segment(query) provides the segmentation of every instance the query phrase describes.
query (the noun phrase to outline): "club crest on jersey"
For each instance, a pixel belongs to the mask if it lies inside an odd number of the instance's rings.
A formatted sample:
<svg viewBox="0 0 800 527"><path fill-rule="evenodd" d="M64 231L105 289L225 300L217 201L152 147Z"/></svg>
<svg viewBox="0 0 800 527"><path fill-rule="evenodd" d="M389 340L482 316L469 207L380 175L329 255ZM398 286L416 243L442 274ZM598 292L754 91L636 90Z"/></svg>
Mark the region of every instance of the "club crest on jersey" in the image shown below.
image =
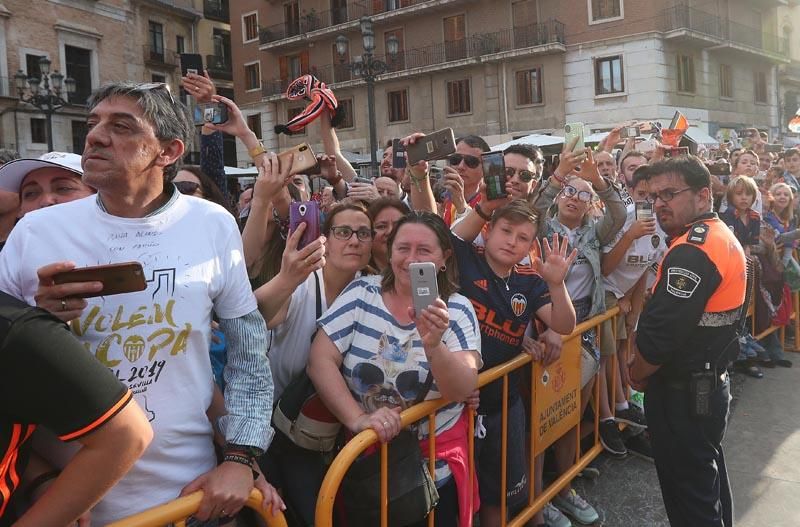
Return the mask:
<svg viewBox="0 0 800 527"><path fill-rule="evenodd" d="M511 307L514 314L518 317L522 315L525 311L527 306L527 299L523 294L519 293L515 293L511 298Z"/></svg>

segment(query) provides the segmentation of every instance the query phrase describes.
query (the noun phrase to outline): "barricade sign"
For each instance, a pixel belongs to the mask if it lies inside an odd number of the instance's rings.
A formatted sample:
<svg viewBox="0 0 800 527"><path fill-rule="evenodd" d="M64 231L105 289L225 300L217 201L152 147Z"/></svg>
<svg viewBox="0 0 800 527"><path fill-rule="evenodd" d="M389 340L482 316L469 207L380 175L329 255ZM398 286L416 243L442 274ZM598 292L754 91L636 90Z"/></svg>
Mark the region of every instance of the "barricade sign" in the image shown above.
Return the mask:
<svg viewBox="0 0 800 527"><path fill-rule="evenodd" d="M580 422L581 336L577 335L563 343L560 359L545 367L541 362L535 363L533 385L534 395L533 399L535 420L531 431L536 435L535 443L536 449L535 456L539 454Z"/></svg>

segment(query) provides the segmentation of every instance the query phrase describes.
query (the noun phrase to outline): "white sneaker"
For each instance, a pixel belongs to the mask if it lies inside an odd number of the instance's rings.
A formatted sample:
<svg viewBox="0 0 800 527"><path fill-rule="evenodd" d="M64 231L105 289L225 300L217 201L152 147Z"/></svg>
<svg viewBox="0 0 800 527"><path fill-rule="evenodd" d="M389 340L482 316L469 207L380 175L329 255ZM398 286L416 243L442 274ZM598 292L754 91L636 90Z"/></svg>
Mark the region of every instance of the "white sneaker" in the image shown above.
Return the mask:
<svg viewBox="0 0 800 527"><path fill-rule="evenodd" d="M556 495L553 500L553 504L564 513L584 525L591 525L600 518L595 509L571 488L567 498L563 498L559 495Z"/></svg>

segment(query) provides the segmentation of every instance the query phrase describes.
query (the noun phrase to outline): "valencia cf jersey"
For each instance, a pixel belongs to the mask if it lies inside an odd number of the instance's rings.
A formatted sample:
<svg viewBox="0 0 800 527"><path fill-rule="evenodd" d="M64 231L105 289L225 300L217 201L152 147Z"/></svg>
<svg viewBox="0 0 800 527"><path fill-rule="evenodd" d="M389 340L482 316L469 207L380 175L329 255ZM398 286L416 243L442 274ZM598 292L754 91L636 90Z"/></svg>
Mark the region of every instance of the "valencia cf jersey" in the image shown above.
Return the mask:
<svg viewBox="0 0 800 527"><path fill-rule="evenodd" d="M452 234L450 234L459 268L460 292L471 301L478 319L481 335L481 352L485 370L506 362L521 353L523 338L528 324L533 320L538 309L550 303L550 294L546 283L531 267L516 265L508 278L498 277L492 270L486 260L483 247L476 247ZM502 378L481 389L480 402L480 414L500 410L502 392ZM518 395L521 369L509 375L509 393L512 398Z"/></svg>

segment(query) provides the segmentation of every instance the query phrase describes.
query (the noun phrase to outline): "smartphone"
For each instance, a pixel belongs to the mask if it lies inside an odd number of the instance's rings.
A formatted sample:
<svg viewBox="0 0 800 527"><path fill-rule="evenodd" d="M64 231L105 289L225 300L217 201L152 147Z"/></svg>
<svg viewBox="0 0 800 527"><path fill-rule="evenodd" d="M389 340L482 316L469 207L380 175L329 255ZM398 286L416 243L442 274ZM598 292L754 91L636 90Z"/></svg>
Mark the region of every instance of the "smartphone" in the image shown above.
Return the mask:
<svg viewBox="0 0 800 527"><path fill-rule="evenodd" d="M317 168L318 162L316 156L310 146L306 143L302 143L282 152L277 155L279 162L279 170L283 170L280 167L287 162L290 155L293 155L289 174L293 175L301 173L306 174L319 169Z"/></svg>
<svg viewBox="0 0 800 527"><path fill-rule="evenodd" d="M638 126L625 126L620 131L620 137L623 139L631 138L640 137L641 133Z"/></svg>
<svg viewBox="0 0 800 527"><path fill-rule="evenodd" d="M199 104L194 107L194 121L195 125L202 125L205 123L222 124L228 121L228 106L221 102L215 102L213 103L205 103Z"/></svg>
<svg viewBox="0 0 800 527"><path fill-rule="evenodd" d="M367 177L357 176L353 178L353 182L366 184L371 185L374 183L372 179Z"/></svg>
<svg viewBox="0 0 800 527"><path fill-rule="evenodd" d="M405 153L406 150L405 147L400 139L393 139L392 144L393 157L392 162L392 167L396 169L405 169L407 165Z"/></svg>
<svg viewBox="0 0 800 527"><path fill-rule="evenodd" d="M784 148L782 144L767 144L763 147L765 148L765 152L770 153L778 153L782 152Z"/></svg>
<svg viewBox="0 0 800 527"><path fill-rule="evenodd" d="M482 154L483 171L484 175L483 179L486 186L486 195L488 200L495 200L508 196L505 189L506 181L504 159L504 154L500 151L495 151Z"/></svg>
<svg viewBox="0 0 800 527"><path fill-rule="evenodd" d="M202 57L200 54L181 53L180 56L181 70L182 76L186 76L190 73L203 76L204 72Z"/></svg>
<svg viewBox="0 0 800 527"><path fill-rule="evenodd" d="M431 304L432 304L439 295L437 277L437 269L435 264L431 262L416 262L409 264L409 269L413 306L417 317L419 317L422 311Z"/></svg>
<svg viewBox="0 0 800 527"><path fill-rule="evenodd" d="M146 282L142 265L137 262L126 262L124 263L112 264L78 268L57 274L53 278L55 284L78 282L103 282L103 290L74 296L86 298L141 291L146 290Z"/></svg>
<svg viewBox="0 0 800 527"><path fill-rule="evenodd" d="M644 219L649 219L653 218L653 204L647 201L639 201L635 203L635 217L637 221Z"/></svg>
<svg viewBox="0 0 800 527"><path fill-rule="evenodd" d="M414 144L409 144L406 149L407 155L407 162L413 165L424 160L430 160L441 159L455 152L455 138L452 128L446 128L417 139Z"/></svg>
<svg viewBox="0 0 800 527"><path fill-rule="evenodd" d="M731 167L729 163L724 163L715 162L706 165L711 175L720 176L730 176L731 172Z"/></svg>
<svg viewBox="0 0 800 527"><path fill-rule="evenodd" d="M575 152L585 150L584 133L584 124L580 122L576 122L574 123L567 123L565 126L565 144L569 144L577 137L577 141L573 150Z"/></svg>
<svg viewBox="0 0 800 527"><path fill-rule="evenodd" d="M671 148L665 148L664 153L664 158L672 158L682 156L689 156L689 147L673 147Z"/></svg>
<svg viewBox="0 0 800 527"><path fill-rule="evenodd" d="M644 153L650 153L655 151L658 145L655 140L649 139L651 140L646 140L636 144L635 147L637 151Z"/></svg>
<svg viewBox="0 0 800 527"><path fill-rule="evenodd" d="M290 204L289 217L289 227L290 233L295 231L301 223L305 223L306 227L296 249L301 249L316 239L320 237L319 207L317 201L305 201L303 202L293 202Z"/></svg>

